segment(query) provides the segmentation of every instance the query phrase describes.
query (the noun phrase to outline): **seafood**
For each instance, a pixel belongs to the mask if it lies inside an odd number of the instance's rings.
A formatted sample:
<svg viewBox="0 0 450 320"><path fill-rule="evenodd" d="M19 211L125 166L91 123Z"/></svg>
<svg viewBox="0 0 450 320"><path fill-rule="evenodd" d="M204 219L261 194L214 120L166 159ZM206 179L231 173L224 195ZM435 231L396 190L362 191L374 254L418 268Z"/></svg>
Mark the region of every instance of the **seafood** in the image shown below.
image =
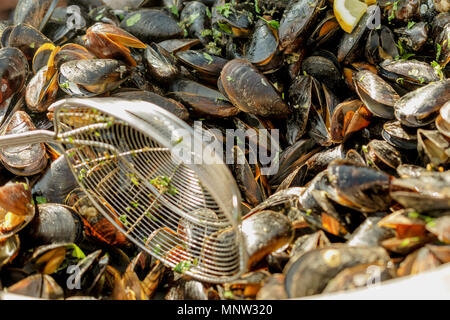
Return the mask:
<svg viewBox="0 0 450 320"><path fill-rule="evenodd" d="M89 150L73 144L64 154L54 143L31 143L12 147L0 147L0 289L33 299L180 300L290 299L362 288L377 279L384 282L450 265L450 46L450 8L448 0L420 0L379 1L370 5L350 33L344 32L332 1L318 0L232 0L120 0L87 1L19 0L10 20L0 21L0 135L7 135L51 128L57 112L48 106L65 98L112 97L136 102L147 101L163 108L193 128L208 147L214 145L231 172L241 195L239 227L243 240L245 272L226 283L210 283L185 275L186 271L198 267L207 252L218 265L226 258L219 249L234 246L232 229L216 230L196 224L193 217L220 225L223 219L214 209L190 209L191 196L171 188L170 178L161 171L157 187L173 191L167 201L186 202L186 216L170 222L170 227L160 225L156 217L162 210L151 205L145 222L159 227L145 237L145 241L168 239L167 257L178 263L172 269L156 258L161 247L145 252L114 226L127 226L126 212L142 205L137 202L123 205L121 198L139 182L117 170L95 184L101 192L111 193L111 182L120 186L111 203L81 189L66 160L74 156L80 165L92 156ZM79 268L79 289L69 288L71 265ZM100 172L115 161L107 154L88 174ZM120 143L129 138L125 132L114 132ZM210 240L219 240L218 252L211 252ZM75 115L64 124L70 126L80 121ZM189 171L179 172L181 178L191 180ZM107 207L118 216L101 215ZM180 259L184 256L195 257L192 264ZM137 161L146 161L146 148ZM380 12L380 19L374 19L373 12ZM201 184L193 192L203 193ZM94 134L101 139L103 131Z"/></svg>

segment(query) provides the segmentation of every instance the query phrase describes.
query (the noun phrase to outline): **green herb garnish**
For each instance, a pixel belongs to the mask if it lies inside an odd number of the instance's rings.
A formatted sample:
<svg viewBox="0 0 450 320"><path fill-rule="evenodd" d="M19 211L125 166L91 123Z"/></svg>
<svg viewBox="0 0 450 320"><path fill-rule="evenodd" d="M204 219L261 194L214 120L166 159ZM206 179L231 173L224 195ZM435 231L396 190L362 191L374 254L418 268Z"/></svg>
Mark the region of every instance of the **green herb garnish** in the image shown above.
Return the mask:
<svg viewBox="0 0 450 320"><path fill-rule="evenodd" d="M206 60L208 60L208 65L212 63L214 61L212 57L208 53L204 52L203 51L203 55Z"/></svg>
<svg viewBox="0 0 450 320"><path fill-rule="evenodd" d="M45 197L41 196L36 196L36 200L37 204L43 204L47 203L47 199Z"/></svg>
<svg viewBox="0 0 450 320"><path fill-rule="evenodd" d="M410 29L417 23L413 21L409 21L407 27L409 29Z"/></svg>
<svg viewBox="0 0 450 320"><path fill-rule="evenodd" d="M183 274L184 272L189 271L191 267L191 263L188 261L180 261L173 269L173 271Z"/></svg>
<svg viewBox="0 0 450 320"><path fill-rule="evenodd" d="M135 14L126 20L126 24L129 28L130 27L134 25L138 22L140 21L141 17L141 13L136 13L138 14Z"/></svg>

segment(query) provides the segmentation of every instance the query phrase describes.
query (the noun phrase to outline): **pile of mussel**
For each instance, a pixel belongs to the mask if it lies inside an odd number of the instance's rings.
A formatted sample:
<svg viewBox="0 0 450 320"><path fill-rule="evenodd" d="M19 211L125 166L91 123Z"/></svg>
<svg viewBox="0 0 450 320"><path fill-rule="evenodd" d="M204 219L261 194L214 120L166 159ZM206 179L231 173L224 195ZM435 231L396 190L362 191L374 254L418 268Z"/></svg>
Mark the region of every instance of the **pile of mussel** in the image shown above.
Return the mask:
<svg viewBox="0 0 450 320"><path fill-rule="evenodd" d="M229 165L242 194L242 228L248 255L248 272L235 281L219 285L197 281L183 274L183 268L172 269L139 249L102 216L78 186L58 146L43 143L0 148L0 295L17 294L35 298L58 299L271 299L296 298L369 286L373 283L428 271L450 262L450 86L448 63L450 59L450 5L448 0L377 0L350 34L343 32L333 13L333 0L196 0L19 0L11 20L0 21L0 135L53 128L51 103L66 97L108 96L153 102L190 124L198 121L220 141L225 141L227 129L253 130L247 141L238 141L231 151L244 155L245 161ZM278 128L279 138L264 151L276 153L277 171L262 175L263 163L252 161L251 142L267 139L266 133Z"/></svg>

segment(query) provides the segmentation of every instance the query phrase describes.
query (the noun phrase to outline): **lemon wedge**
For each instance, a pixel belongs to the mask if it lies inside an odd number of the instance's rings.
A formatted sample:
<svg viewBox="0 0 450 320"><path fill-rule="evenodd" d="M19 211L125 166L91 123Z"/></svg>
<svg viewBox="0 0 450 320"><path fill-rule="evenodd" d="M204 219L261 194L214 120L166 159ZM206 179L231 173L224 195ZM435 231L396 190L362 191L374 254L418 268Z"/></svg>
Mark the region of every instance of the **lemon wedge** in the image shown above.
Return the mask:
<svg viewBox="0 0 450 320"><path fill-rule="evenodd" d="M367 4L358 0L334 0L333 8L335 16L339 24L344 31L348 33L351 33L360 20L362 16L366 13L368 7Z"/></svg>

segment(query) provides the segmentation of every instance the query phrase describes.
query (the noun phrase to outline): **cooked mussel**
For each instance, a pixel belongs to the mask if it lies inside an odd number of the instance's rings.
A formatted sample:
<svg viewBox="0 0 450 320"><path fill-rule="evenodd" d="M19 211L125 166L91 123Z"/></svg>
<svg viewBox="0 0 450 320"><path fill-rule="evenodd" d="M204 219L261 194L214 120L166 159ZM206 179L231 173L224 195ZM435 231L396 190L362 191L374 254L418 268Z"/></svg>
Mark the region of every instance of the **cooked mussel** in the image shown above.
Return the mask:
<svg viewBox="0 0 450 320"><path fill-rule="evenodd" d="M285 282L286 289L289 298L302 297L321 293L325 288L331 279L347 268L365 264L379 264L383 266L387 266L390 260L388 255L384 249L379 247L369 248L371 247L352 247L334 245L327 247L310 251L297 258L285 272L286 277Z"/></svg>
<svg viewBox="0 0 450 320"><path fill-rule="evenodd" d="M174 114L178 117L183 120L187 120L189 118L189 114L186 108L183 104L172 99L163 97L155 93L147 91L135 90L122 90L124 91L115 92L112 96L136 100L142 100L150 102L155 104L161 107Z"/></svg>
<svg viewBox="0 0 450 320"><path fill-rule="evenodd" d="M142 10L135 11L125 16L120 25L120 27L132 34L145 43L157 42L174 38L180 38L184 35L183 31L174 19L162 11L153 9L140 9ZM164 29L160 27L164 25Z"/></svg>
<svg viewBox="0 0 450 320"><path fill-rule="evenodd" d="M444 212L450 208L450 194L448 188L450 181L450 175L446 172L425 172L427 171L419 173L416 177L409 177L393 180L390 193L392 198L401 204L406 208L413 208L419 212L426 212L428 215L439 216Z"/></svg>
<svg viewBox="0 0 450 320"><path fill-rule="evenodd" d="M49 203L38 204L35 217L31 223L29 224L24 232L26 236L33 244L35 246L60 242L75 243L80 243L84 236L84 226L82 221L78 214L68 207L60 204Z"/></svg>
<svg viewBox="0 0 450 320"><path fill-rule="evenodd" d="M117 60L107 59L87 59L83 60L75 60L67 62L61 65L58 79L59 87L69 95L74 96L86 97L98 95L116 88L130 76L130 68L125 64Z"/></svg>
<svg viewBox="0 0 450 320"><path fill-rule="evenodd" d="M126 47L141 48L146 48L145 44L135 37L127 32L110 24L100 23L96 23L87 30L84 37L86 48L96 55L97 57L105 59L115 59L123 61L131 66L136 66L136 61L130 56L130 50Z"/></svg>
<svg viewBox="0 0 450 320"><path fill-rule="evenodd" d="M206 46L210 42L212 41L212 34L205 33L205 30L210 30L211 21L208 16L208 13L210 16L209 8L203 2L197 1L190 1L185 3L184 7L180 15L180 21L189 21L187 28L188 34L190 37L199 39L202 44Z"/></svg>
<svg viewBox="0 0 450 320"><path fill-rule="evenodd" d="M30 176L38 173L44 170L47 164L48 160L46 153L46 149L44 143L37 143L35 144L31 144L13 147L8 147L0 149L0 160L5 167L14 174L22 176ZM35 127L29 115L23 111L16 111L12 116L6 125L2 135L15 134L21 133L34 130Z"/></svg>
<svg viewBox="0 0 450 320"><path fill-rule="evenodd" d="M35 274L24 279L16 283L8 288L8 292L19 295L38 298L47 299L59 299L63 298L64 294L63 290L51 276L44 274Z"/></svg>
<svg viewBox="0 0 450 320"><path fill-rule="evenodd" d="M357 73L354 79L355 87L360 98L368 109L376 116L386 119L394 119L394 105L400 97L392 87L379 76L367 70L364 70Z"/></svg>
<svg viewBox="0 0 450 320"><path fill-rule="evenodd" d="M32 61L35 54L40 47L46 43L51 43L51 40L49 39L35 28L27 24L19 24L11 28L10 32L4 32L2 35L2 43L3 47L14 47L20 49L26 57L28 61Z"/></svg>
<svg viewBox="0 0 450 320"><path fill-rule="evenodd" d="M417 147L417 136L415 131L413 128L412 130L407 127L402 126L399 121L393 120L395 121L388 121L383 125L382 136L386 141L395 147L408 150L415 150Z"/></svg>
<svg viewBox="0 0 450 320"><path fill-rule="evenodd" d="M439 116L436 119L436 127L442 135L447 136L445 137L450 138L450 101L446 103L441 107Z"/></svg>
<svg viewBox="0 0 450 320"><path fill-rule="evenodd" d="M162 47L155 43L151 43L150 45L146 46L144 55L145 61L147 65L147 72L148 78L152 81L156 81L164 84L172 82L176 78L180 75L181 71L174 57L167 51Z"/></svg>
<svg viewBox="0 0 450 320"><path fill-rule="evenodd" d="M386 210L389 206L391 201L389 194L390 182L392 178L388 174L360 164L354 163L344 160L335 160L329 164L327 171L329 180L331 184L336 191L336 194L330 193L331 198L342 205L359 210L363 212L373 212Z"/></svg>
<svg viewBox="0 0 450 320"><path fill-rule="evenodd" d="M316 0L312 1L304 0L299 0L295 1L291 1L285 10L282 18L280 22L279 33L281 49L286 53L294 52L301 44L305 40L304 36L314 24L324 4L325 0Z"/></svg>
<svg viewBox="0 0 450 320"><path fill-rule="evenodd" d="M18 254L20 247L20 239L18 235L14 235L14 236L8 238L4 240L0 241L0 268L14 260L14 259Z"/></svg>
<svg viewBox="0 0 450 320"><path fill-rule="evenodd" d="M14 94L21 91L25 84L28 73L28 65L27 60L23 53L18 48L2 48L0 51L0 80L2 84L0 92L0 124L9 110L10 103Z"/></svg>
<svg viewBox="0 0 450 320"><path fill-rule="evenodd" d="M263 74L259 72L257 68L245 60L235 59L226 64L222 70L220 78L224 92L231 102L242 111L265 117L287 117L290 113L287 106L275 88Z"/></svg>
<svg viewBox="0 0 450 320"><path fill-rule="evenodd" d="M14 24L26 23L30 25L39 30L42 30L52 13L56 6L58 1L52 0L20 0L17 4L14 13L14 18L13 20Z"/></svg>
<svg viewBox="0 0 450 320"><path fill-rule="evenodd" d="M423 87L413 91L403 96L395 102L395 117L404 125L410 127L422 127L434 121L438 114L440 109L450 98L450 79L433 82Z"/></svg>
<svg viewBox="0 0 450 320"><path fill-rule="evenodd" d="M239 113L239 109L230 103L226 97L218 91L193 81L180 79L172 83L167 96L184 104L189 110L191 115L199 116L224 117L234 116Z"/></svg>
<svg viewBox="0 0 450 320"><path fill-rule="evenodd" d="M294 235L294 231L292 226L287 217L279 213L272 211L262 211L246 217L242 223L242 231L246 241L247 250L249 257L248 265L251 269L268 254L288 244L292 239Z"/></svg>
<svg viewBox="0 0 450 320"><path fill-rule="evenodd" d="M418 153L422 160L422 163L426 166L430 164L435 166L444 165L450 161L450 143L439 131L435 130L430 130L418 129L417 132L418 142L417 147Z"/></svg>
<svg viewBox="0 0 450 320"><path fill-rule="evenodd" d="M33 112L37 113L42 112L46 112L49 106L55 101L58 90L58 78L56 72L52 71L46 66L45 66L39 70L28 83L25 93L25 100L28 108Z"/></svg>

